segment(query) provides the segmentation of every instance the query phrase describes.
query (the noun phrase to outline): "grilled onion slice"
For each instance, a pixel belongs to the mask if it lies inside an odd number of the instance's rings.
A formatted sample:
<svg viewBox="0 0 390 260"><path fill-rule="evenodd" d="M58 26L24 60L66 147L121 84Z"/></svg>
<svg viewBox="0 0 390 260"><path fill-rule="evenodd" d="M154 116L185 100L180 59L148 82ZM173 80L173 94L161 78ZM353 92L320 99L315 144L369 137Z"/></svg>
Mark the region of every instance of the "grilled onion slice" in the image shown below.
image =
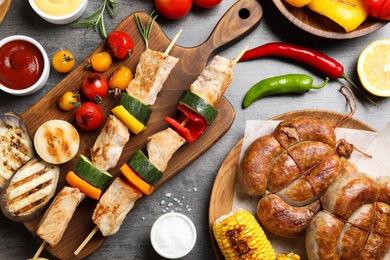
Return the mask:
<svg viewBox="0 0 390 260"><path fill-rule="evenodd" d="M62 164L69 161L75 156L78 151L79 147L79 135L76 129L71 124L66 121L60 120L50 120L41 125L36 132L34 138L34 143L37 154L44 160L49 163L56 164Z"/></svg>

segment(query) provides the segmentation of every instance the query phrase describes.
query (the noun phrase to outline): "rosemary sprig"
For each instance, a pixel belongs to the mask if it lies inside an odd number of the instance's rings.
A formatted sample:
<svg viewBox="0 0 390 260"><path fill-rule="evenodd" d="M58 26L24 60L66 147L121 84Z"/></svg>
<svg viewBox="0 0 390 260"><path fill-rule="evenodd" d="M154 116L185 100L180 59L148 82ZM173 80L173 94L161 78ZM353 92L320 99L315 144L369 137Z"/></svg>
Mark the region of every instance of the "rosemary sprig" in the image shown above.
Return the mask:
<svg viewBox="0 0 390 260"><path fill-rule="evenodd" d="M133 17L139 31L145 43L146 47L146 49L149 49L148 45L148 41L151 31L153 24L157 17L157 15L154 15L153 17L154 11L152 11L146 24L144 25L140 19L138 15L134 15Z"/></svg>
<svg viewBox="0 0 390 260"><path fill-rule="evenodd" d="M91 14L85 18L86 20L87 21L78 22L71 25L74 27L88 27L85 33L86 35L93 27L97 33L99 31L101 36L104 40L107 36L107 32L106 32L104 16L104 12L107 8L107 11L111 17L115 17L116 13L117 13L117 9L115 8L117 4L114 0L103 0L103 2L96 11Z"/></svg>

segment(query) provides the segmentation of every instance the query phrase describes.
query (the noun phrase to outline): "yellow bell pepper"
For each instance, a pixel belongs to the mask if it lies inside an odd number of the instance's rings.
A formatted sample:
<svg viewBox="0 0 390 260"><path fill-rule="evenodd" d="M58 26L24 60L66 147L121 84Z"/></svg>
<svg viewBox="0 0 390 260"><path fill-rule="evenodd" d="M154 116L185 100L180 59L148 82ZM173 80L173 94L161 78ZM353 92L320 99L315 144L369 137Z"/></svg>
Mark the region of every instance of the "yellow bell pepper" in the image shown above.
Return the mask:
<svg viewBox="0 0 390 260"><path fill-rule="evenodd" d="M130 131L136 134L137 134L145 129L145 125L143 124L132 115L121 105L114 107L111 111L114 115L126 125Z"/></svg>
<svg viewBox="0 0 390 260"><path fill-rule="evenodd" d="M307 6L311 10L316 12L329 18L344 28L346 32L354 31L360 24L364 22L368 15L363 6L361 0L312 0Z"/></svg>
<svg viewBox="0 0 390 260"><path fill-rule="evenodd" d="M310 3L313 0L285 0L286 2L295 7L302 7Z"/></svg>

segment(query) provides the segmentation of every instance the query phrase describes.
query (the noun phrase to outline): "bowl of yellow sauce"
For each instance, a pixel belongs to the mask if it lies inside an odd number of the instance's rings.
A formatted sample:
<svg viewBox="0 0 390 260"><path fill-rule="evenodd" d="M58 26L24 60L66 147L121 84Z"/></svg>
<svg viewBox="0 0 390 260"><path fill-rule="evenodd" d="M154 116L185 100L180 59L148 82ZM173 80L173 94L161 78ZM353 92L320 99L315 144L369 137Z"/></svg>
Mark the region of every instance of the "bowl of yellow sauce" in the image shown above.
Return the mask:
<svg viewBox="0 0 390 260"><path fill-rule="evenodd" d="M55 24L67 24L73 22L79 18L84 12L88 3L88 0L28 0L32 8L40 17L49 22Z"/></svg>

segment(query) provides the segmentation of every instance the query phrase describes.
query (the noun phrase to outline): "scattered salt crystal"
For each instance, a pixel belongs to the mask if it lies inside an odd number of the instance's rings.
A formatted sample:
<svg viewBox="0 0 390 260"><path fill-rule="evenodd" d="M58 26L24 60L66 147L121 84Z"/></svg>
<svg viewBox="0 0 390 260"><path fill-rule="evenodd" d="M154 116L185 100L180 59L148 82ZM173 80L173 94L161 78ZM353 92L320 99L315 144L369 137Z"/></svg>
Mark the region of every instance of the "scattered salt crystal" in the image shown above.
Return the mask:
<svg viewBox="0 0 390 260"><path fill-rule="evenodd" d="M141 217L142 220L145 220L145 217Z"/></svg>
<svg viewBox="0 0 390 260"><path fill-rule="evenodd" d="M185 196L182 196L183 201L185 198Z"/></svg>
<svg viewBox="0 0 390 260"><path fill-rule="evenodd" d="M191 208L188 208L187 211L191 211Z"/></svg>
<svg viewBox="0 0 390 260"><path fill-rule="evenodd" d="M175 197L175 198L172 199L175 201L179 200Z"/></svg>
<svg viewBox="0 0 390 260"><path fill-rule="evenodd" d="M167 197L171 197L171 193L166 193L165 197L166 196Z"/></svg>
<svg viewBox="0 0 390 260"><path fill-rule="evenodd" d="M195 191L197 191L197 188L195 187L192 189Z"/></svg>
<svg viewBox="0 0 390 260"><path fill-rule="evenodd" d="M170 202L169 204L168 202L168 207L174 206L172 205L174 204Z"/></svg>
<svg viewBox="0 0 390 260"><path fill-rule="evenodd" d="M163 199L160 203L161 205L165 204L166 201L164 200Z"/></svg>

